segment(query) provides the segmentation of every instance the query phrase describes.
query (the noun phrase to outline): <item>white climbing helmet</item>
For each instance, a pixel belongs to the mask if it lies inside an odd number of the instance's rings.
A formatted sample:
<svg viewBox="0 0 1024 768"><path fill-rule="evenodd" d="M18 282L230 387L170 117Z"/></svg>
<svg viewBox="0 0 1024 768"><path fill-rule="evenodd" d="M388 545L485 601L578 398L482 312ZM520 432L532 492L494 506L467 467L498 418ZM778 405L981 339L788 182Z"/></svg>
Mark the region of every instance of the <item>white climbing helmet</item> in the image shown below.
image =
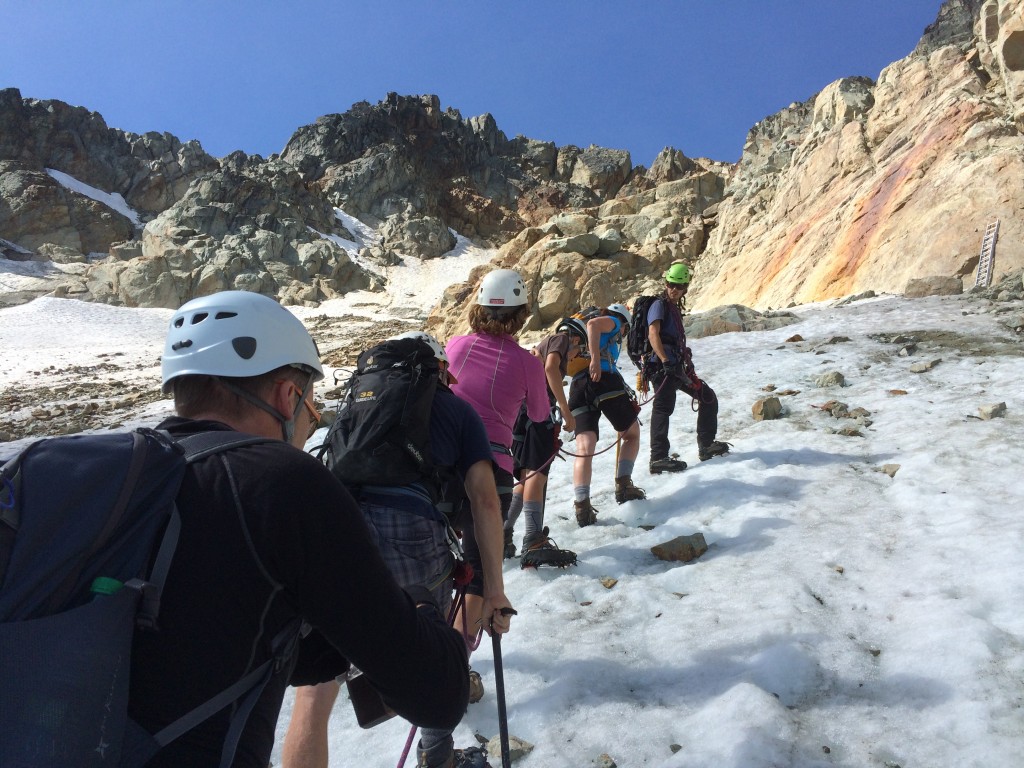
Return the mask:
<svg viewBox="0 0 1024 768"><path fill-rule="evenodd" d="M489 272L483 279L479 289L476 303L481 306L496 307L516 307L526 305L528 300L526 286L520 274L516 270L502 269Z"/></svg>
<svg viewBox="0 0 1024 768"><path fill-rule="evenodd" d="M316 345L301 321L276 301L260 294L244 291L226 291L188 301L172 316L167 334L162 361L162 381L165 392L169 382L178 377L188 375L200 375L234 377L254 377L288 364L313 374L315 380L323 379L324 374Z"/></svg>
<svg viewBox="0 0 1024 768"><path fill-rule="evenodd" d="M457 384L458 380L451 372L449 368L449 359L440 342L434 336L422 331L409 331L393 337L392 340L409 339L416 339L425 343L430 347L439 363L443 364L443 368L447 373L449 383L453 384Z"/></svg>
<svg viewBox="0 0 1024 768"><path fill-rule="evenodd" d="M622 304L616 303L608 306L607 309L609 312L619 316L621 319L624 325L628 326L630 324L632 316L628 308Z"/></svg>

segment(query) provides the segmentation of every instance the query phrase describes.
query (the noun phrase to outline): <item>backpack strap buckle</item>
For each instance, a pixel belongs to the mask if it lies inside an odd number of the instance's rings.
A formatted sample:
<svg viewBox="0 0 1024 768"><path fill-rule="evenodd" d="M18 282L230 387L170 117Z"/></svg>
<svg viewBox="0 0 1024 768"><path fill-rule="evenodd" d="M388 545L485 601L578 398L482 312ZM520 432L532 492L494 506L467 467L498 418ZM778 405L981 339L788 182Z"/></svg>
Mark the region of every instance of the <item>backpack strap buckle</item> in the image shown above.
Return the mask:
<svg viewBox="0 0 1024 768"><path fill-rule="evenodd" d="M136 624L140 629L154 631L158 628L156 618L159 614L160 604L160 588L151 582L139 578L135 578L125 582L124 586L137 592L140 596L140 606L136 616Z"/></svg>

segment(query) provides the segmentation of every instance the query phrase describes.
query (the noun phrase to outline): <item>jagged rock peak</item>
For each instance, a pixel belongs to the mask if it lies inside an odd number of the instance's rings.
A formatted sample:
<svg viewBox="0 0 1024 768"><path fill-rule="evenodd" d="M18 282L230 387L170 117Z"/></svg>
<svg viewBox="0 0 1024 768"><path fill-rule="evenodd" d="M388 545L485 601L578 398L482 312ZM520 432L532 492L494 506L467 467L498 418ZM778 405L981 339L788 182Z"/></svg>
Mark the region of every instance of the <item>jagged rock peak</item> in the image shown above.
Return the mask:
<svg viewBox="0 0 1024 768"><path fill-rule="evenodd" d="M66 173L81 182L110 193L117 193L146 220L168 207L181 198L193 178L217 166L216 160L206 153L197 141L183 142L169 133L150 132L140 135L108 127L102 116L83 107L72 106L60 101L23 98L18 88L0 89L0 161L8 160L17 163L20 170L34 172L52 169Z"/></svg>
<svg viewBox="0 0 1024 768"><path fill-rule="evenodd" d="M963 46L972 44L974 39L974 22L986 1L994 8L996 3L991 0L946 0L940 8L936 20L926 28L914 52L919 55L926 55L947 45Z"/></svg>
<svg viewBox="0 0 1024 768"><path fill-rule="evenodd" d="M314 181L320 178L330 166L345 164L388 146L416 155L441 154L440 150L449 155L461 154L463 161L479 161L483 154L494 154L507 142L490 113L465 121L457 109L451 108L442 111L438 95L402 96L393 92L375 106L365 102L357 102L345 113L324 115L311 124L298 129L289 140L282 153L282 158L294 164L307 179Z"/></svg>

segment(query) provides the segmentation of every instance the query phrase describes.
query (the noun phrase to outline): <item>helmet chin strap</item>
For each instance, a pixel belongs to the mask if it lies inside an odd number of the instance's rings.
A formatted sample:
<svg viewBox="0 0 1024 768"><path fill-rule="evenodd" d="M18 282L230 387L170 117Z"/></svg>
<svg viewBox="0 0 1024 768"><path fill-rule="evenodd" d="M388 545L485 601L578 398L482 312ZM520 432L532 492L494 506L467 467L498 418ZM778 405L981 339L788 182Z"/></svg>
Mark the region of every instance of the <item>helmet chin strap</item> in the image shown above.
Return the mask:
<svg viewBox="0 0 1024 768"><path fill-rule="evenodd" d="M284 419L277 410L247 391L216 376L218 382L227 389L251 404L273 416L281 424L282 438L286 443L291 443L295 430L295 421L300 411L303 407L303 403L313 386L314 376L310 374L301 392L300 398L294 409L290 418Z"/></svg>

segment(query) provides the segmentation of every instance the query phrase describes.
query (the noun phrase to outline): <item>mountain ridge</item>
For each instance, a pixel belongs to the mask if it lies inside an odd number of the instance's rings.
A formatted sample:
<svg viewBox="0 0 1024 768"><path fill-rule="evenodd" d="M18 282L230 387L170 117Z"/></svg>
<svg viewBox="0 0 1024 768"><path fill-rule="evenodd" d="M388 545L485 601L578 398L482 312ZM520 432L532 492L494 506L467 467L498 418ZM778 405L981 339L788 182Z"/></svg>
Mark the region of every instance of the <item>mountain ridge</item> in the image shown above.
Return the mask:
<svg viewBox="0 0 1024 768"><path fill-rule="evenodd" d="M1024 18L1022 0L947 0L913 52L872 78L844 77L752 126L738 164L691 158L668 146L647 169L622 150L556 145L519 136L508 139L489 113L468 119L433 95L403 96L393 93L374 106L365 101L296 129L281 153L264 158L237 151L219 159L167 133L133 134L108 127L101 116L81 107L22 97L17 89L0 90L0 256L62 264L60 274L28 292L0 297L2 303L16 303L43 293L123 305L175 307L194 296L231 287L259 291L287 303L311 306L354 289L379 288L385 268L407 258L436 258L452 250L457 234L498 249L495 264L522 268L543 323L579 303L608 304L651 288L670 261L683 259L694 269L691 302L696 309L735 303L763 309L875 290L900 293L910 279L939 275L970 281L983 228L992 217L1003 221L995 278L1024 266L1019 213L1021 208ZM140 228L95 199L60 184L46 169L60 171L107 194L119 194L140 217ZM376 229L377 239L365 242L345 228L339 209ZM454 286L443 311L464 308L465 287Z"/></svg>

